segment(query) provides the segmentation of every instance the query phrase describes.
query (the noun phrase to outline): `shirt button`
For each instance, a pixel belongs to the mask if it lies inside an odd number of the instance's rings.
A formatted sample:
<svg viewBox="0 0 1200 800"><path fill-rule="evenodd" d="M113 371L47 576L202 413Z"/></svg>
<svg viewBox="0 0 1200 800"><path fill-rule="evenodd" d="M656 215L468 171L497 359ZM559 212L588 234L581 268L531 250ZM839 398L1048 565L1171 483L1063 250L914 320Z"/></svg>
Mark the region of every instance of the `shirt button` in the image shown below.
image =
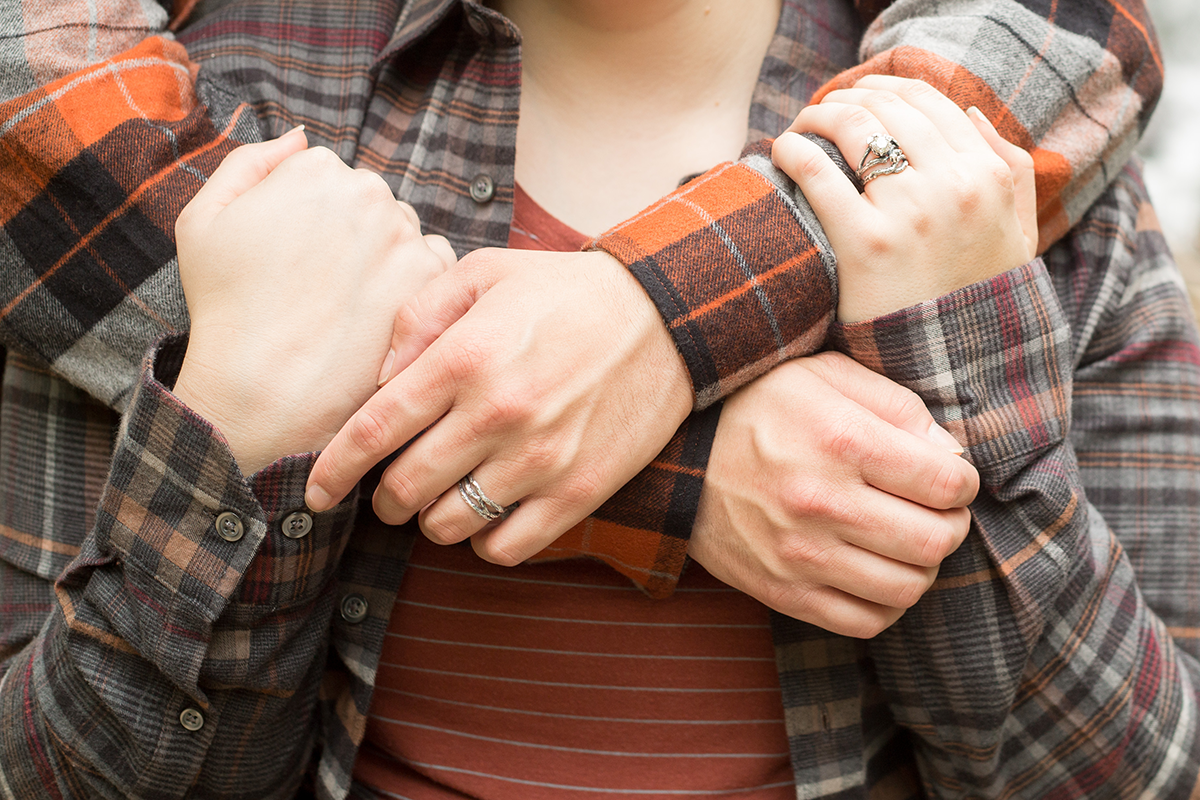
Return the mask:
<svg viewBox="0 0 1200 800"><path fill-rule="evenodd" d="M200 730L204 724L204 717L201 711L193 707L189 707L180 714L180 722L183 728L189 731L194 732Z"/></svg>
<svg viewBox="0 0 1200 800"><path fill-rule="evenodd" d="M477 203L482 204L489 202L494 197L495 189L493 180L490 176L481 173L472 180L469 190L471 198Z"/></svg>
<svg viewBox="0 0 1200 800"><path fill-rule="evenodd" d="M313 526L313 519L309 513L301 511L297 511L286 516L283 520L281 524L282 531L285 536L292 539L300 539L307 535L311 530Z"/></svg>
<svg viewBox="0 0 1200 800"><path fill-rule="evenodd" d="M365 598L359 594L349 594L344 597L341 603L341 616L346 622L354 624L361 622L366 618L368 611L368 604Z"/></svg>
<svg viewBox="0 0 1200 800"><path fill-rule="evenodd" d="M215 530L221 538L229 542L237 542L244 536L244 526L239 516L235 512L227 511L218 515L214 523Z"/></svg>
<svg viewBox="0 0 1200 800"><path fill-rule="evenodd" d="M478 35L485 38L491 31L491 26L485 18L479 13L468 13L468 23L472 30Z"/></svg>

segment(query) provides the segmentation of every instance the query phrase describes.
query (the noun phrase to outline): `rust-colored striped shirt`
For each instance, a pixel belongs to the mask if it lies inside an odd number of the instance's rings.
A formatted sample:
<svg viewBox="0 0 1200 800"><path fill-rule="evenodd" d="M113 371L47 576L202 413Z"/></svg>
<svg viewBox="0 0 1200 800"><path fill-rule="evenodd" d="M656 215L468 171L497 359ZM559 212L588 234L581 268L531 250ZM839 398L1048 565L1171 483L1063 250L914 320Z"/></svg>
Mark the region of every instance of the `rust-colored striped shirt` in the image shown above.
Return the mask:
<svg viewBox="0 0 1200 800"><path fill-rule="evenodd" d="M554 789L556 798L616 792L668 797L686 793L783 800L795 795L768 612L764 606L691 564L670 600L651 600L624 577L594 560L555 560L508 569L483 562L468 546L442 547L418 539L393 610L381 658L365 744L356 763L355 778L387 794L418 800L453 797L523 800L533 791ZM516 186L510 248L575 251L587 238L550 215Z"/></svg>

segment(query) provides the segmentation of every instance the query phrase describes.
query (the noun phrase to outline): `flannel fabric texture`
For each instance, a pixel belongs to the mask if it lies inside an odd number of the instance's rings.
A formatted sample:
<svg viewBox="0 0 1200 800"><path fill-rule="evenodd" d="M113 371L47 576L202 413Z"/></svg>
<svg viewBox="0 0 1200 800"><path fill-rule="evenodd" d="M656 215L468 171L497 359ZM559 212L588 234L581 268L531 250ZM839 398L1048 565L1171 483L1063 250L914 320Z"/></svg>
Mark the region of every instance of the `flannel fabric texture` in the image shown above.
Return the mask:
<svg viewBox="0 0 1200 800"><path fill-rule="evenodd" d="M460 252L508 239L519 88L519 34L500 14L465 0L404 2L238 3L202 18L173 41L164 10L151 1L89 11L74 3L0 8L0 166L0 336L10 351L0 412L0 461L5 479L0 536L0 706L0 792L18 796L292 796L306 771L319 796L345 797L373 686L375 662L412 531L382 527L350 497L300 541L280 536L279 519L299 506L311 456L295 456L243 477L214 431L168 393L184 340L157 337L187 330L171 237L174 217L230 148L306 123L310 141L380 175ZM990 796L1188 796L1196 777L1195 696L1200 563L1187 537L1197 531L1197 345L1186 302L1134 170L1119 173L1156 98L1162 70L1145 10L1102 2L895 2L863 29L854 8L832 0L786 1L749 118L752 140L778 133L816 92L864 69L925 78L964 105L975 104L1036 156L1046 267L1039 263L910 311L834 333L837 346L917 390L986 476L969 544L946 563L936 588L894 629L870 643L851 641L777 615L774 629L799 797L910 796L917 792ZM757 145L737 164L720 166L594 242L627 264L659 308L688 366L701 411L782 360L822 347L833 315L835 262L808 204ZM695 415L657 461L559 546L603 558L655 594L669 593L679 573L716 419L715 409ZM247 532L236 544L213 535L216 513L237 512ZM486 204L471 199L470 184L483 174L497 189ZM197 732L180 725L184 709L204 716ZM348 601L365 604L366 616L344 613Z"/></svg>

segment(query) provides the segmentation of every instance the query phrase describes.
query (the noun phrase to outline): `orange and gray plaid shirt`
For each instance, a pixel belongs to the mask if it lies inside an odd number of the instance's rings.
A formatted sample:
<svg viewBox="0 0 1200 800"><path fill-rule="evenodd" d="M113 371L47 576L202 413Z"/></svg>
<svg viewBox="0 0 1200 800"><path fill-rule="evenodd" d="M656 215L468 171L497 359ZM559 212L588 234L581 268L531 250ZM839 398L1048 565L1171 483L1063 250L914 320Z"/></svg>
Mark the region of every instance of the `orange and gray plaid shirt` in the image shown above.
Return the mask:
<svg viewBox="0 0 1200 800"><path fill-rule="evenodd" d="M658 459L557 547L601 558L659 597L670 592L682 566L720 399L783 359L832 345L913 388L966 447L984 480L968 542L944 563L936 586L894 627L871 642L850 641L776 614L773 625L798 797L973 795L993 797L1188 796L1200 765L1193 680L1200 677L1200 547L1200 354L1186 299L1129 156L1160 88L1161 67L1145 9L1095 1L900 0L879 14L835 0L786 0L753 100L751 140L778 133L817 91L874 70L924 78L964 105L975 104L1036 158L1044 258L983 284L867 324L829 330L836 296L834 259L808 204L757 145L593 242L628 264L661 311L694 380L697 412ZM306 782L321 797L346 796L369 705L381 641L414 531L381 526L354 495L297 539L282 535L281 520L301 507L311 454L290 457L244 477L216 432L170 394L188 323L174 264L173 218L230 149L305 122L311 143L330 147L351 165L374 169L460 252L508 240L519 91L519 34L503 16L472 2L238 2L200 19L174 41L156 4L11 3L0 11L0 334L10 351L0 412L0 793L17 797L169 796L290 797ZM240 536L218 535L217 517L228 512Z"/></svg>

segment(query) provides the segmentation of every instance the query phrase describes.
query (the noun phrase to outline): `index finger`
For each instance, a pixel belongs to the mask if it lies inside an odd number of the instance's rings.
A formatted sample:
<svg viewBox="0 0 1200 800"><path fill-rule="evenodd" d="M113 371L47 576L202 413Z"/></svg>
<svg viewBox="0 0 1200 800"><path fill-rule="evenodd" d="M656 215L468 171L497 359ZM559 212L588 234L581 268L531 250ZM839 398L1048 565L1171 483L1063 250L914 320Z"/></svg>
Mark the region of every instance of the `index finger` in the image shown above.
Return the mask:
<svg viewBox="0 0 1200 800"><path fill-rule="evenodd" d="M379 389L342 427L318 457L309 476L305 496L306 503L313 512L324 511L342 500L370 469L422 432L448 411L453 402L452 381L438 379L436 360L422 358Z"/></svg>
<svg viewBox="0 0 1200 800"><path fill-rule="evenodd" d="M871 447L867 449L862 468L863 479L875 488L930 508L944 510L963 507L973 500L978 490L978 473L971 464L959 456L963 449L954 438L938 425L918 396L910 390L840 354L824 354L815 358L803 359L800 363L817 374L839 393L858 404L884 424L875 426Z"/></svg>
<svg viewBox="0 0 1200 800"><path fill-rule="evenodd" d="M243 194L260 183L277 167L290 156L307 148L307 141L302 124L276 139L264 142L242 145L229 153L192 199L187 208L188 216L199 217L201 222L216 216L219 212Z"/></svg>

